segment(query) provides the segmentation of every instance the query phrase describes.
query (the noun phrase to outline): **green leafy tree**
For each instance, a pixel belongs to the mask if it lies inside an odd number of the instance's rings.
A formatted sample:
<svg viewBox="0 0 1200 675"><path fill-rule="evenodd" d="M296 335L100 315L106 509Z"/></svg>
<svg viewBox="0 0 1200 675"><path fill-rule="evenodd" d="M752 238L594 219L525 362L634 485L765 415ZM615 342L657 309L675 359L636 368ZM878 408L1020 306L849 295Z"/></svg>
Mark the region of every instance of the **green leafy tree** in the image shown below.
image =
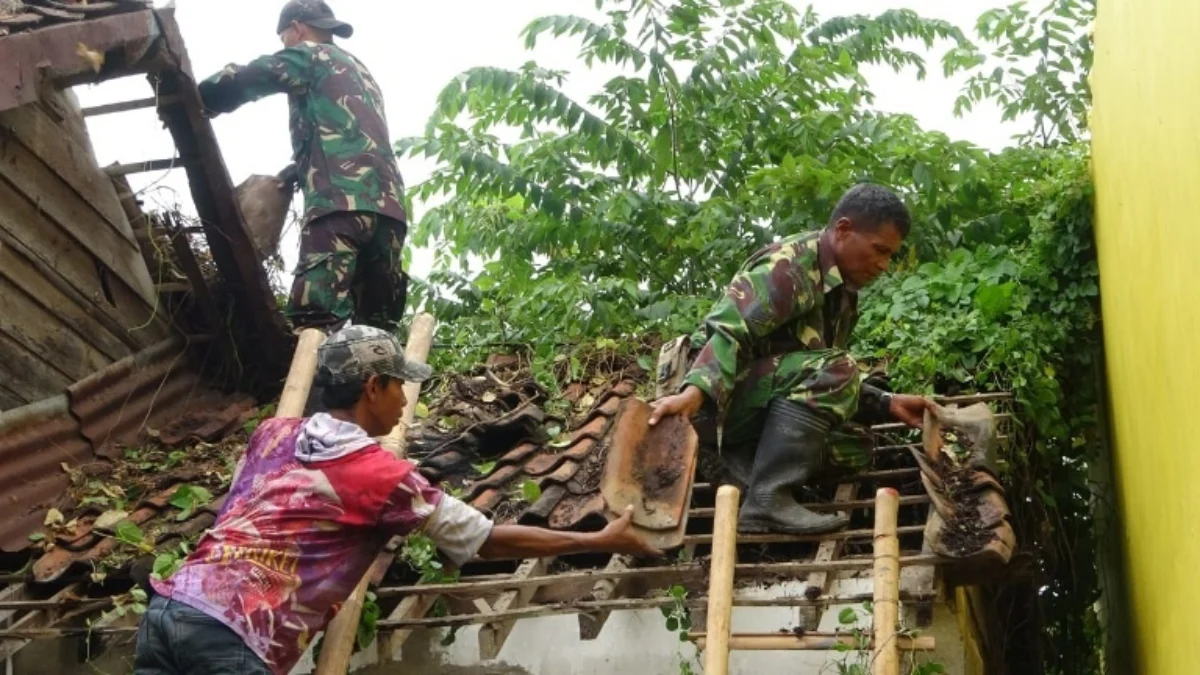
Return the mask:
<svg viewBox="0 0 1200 675"><path fill-rule="evenodd" d="M958 28L904 10L821 23L812 12L801 14L789 2L692 0L669 4L651 2L600 3L608 10L605 24L576 16L542 17L523 32L530 47L548 35L581 40L581 60L624 69L585 101L573 100L561 91L566 75L529 63L515 71L479 66L459 75L443 90L424 136L399 141L398 151L439 160L432 177L414 190L425 201L450 198L424 215L413 234L416 245L437 243L437 272L417 293L447 319L472 316L472 338L484 341L574 340L588 335L689 331L746 254L780 235L820 227L843 189L860 180L876 180L901 189L922 221L914 245L925 256L955 235L951 212L983 198L972 174L986 155L970 145L921 130L911 117L875 113L860 64L883 63L924 74L923 57L891 46L906 37L968 46Z"/></svg>

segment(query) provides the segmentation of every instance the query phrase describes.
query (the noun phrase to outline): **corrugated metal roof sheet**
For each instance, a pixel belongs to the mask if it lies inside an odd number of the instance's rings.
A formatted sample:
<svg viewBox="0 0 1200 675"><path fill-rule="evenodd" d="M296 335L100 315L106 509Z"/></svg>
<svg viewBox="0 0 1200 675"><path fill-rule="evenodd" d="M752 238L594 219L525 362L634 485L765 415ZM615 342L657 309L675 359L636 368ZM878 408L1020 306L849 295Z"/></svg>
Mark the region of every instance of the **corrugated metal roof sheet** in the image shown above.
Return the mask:
<svg viewBox="0 0 1200 675"><path fill-rule="evenodd" d="M189 367L187 359L187 341L177 336L119 361L74 384L67 390L72 413L79 422L81 432L97 453L103 453L106 447L132 440L149 422L152 414L171 410L180 411L200 393L198 376Z"/></svg>
<svg viewBox="0 0 1200 675"><path fill-rule="evenodd" d="M40 527L46 511L63 494L69 480L60 464L78 465L95 459L91 445L81 433L78 423L70 414L67 395L60 395L40 402L0 413L0 492L3 496L5 516L0 521L0 550L7 551L21 550L28 545L27 535Z"/></svg>
<svg viewBox="0 0 1200 675"><path fill-rule="evenodd" d="M203 388L187 357L187 343L181 338L169 339L120 361L69 387L67 392L44 401L0 413L0 489L4 506L0 513L0 550L11 552L26 548L29 534L40 529L47 509L65 504L69 478L62 466L76 467L101 460L103 452L133 440L145 427L160 423L204 401L207 405L217 401L218 409L227 407L229 402Z"/></svg>

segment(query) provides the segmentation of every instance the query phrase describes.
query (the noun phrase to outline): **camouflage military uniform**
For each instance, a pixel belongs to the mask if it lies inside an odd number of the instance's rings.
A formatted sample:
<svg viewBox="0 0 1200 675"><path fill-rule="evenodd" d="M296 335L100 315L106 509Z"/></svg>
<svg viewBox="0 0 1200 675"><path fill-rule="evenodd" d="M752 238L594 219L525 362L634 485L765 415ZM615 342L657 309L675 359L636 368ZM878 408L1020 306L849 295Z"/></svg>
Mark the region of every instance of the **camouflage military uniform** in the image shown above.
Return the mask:
<svg viewBox="0 0 1200 675"><path fill-rule="evenodd" d="M693 345L702 347L683 383L700 388L714 405L695 422L702 437L717 433L721 446L736 453L751 450L757 443L771 399L783 398L808 405L829 415L839 425L854 417L862 400L874 412L880 407L878 390L861 385L857 364L845 349L857 320L857 293L846 286L821 233L807 233L786 238L757 252L743 266L706 319L704 327L693 336ZM831 438L833 463L844 468L860 468L869 462L870 450L863 433L845 427Z"/></svg>
<svg viewBox="0 0 1200 675"><path fill-rule="evenodd" d="M245 66L230 66L199 85L204 105L215 113L229 112L246 103L274 93L288 93L293 151L305 198L300 257L288 312L294 324L336 326L351 318L390 329L404 312L406 278L401 270L401 253L406 231L406 216L403 206L403 186L389 138L380 89L363 64L337 45L306 42L258 59Z"/></svg>

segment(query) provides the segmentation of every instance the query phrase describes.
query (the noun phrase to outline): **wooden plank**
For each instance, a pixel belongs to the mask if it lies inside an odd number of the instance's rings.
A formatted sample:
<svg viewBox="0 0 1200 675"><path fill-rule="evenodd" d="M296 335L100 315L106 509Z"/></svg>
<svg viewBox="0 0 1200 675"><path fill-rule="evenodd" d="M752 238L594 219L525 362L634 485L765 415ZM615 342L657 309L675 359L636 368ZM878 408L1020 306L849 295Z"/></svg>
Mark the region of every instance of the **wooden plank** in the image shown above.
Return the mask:
<svg viewBox="0 0 1200 675"><path fill-rule="evenodd" d="M104 171L108 175L113 177L120 176L126 176L130 174L170 170L182 166L182 161L178 158L166 158L168 159L147 160L138 162L126 163L120 163L105 167Z"/></svg>
<svg viewBox="0 0 1200 675"><path fill-rule="evenodd" d="M0 384L0 412L21 407L30 402L9 389L4 384Z"/></svg>
<svg viewBox="0 0 1200 675"><path fill-rule="evenodd" d="M870 539L874 532L870 529L858 529L856 530L844 530L822 534L812 535L795 535L779 533L751 534L738 534L738 545L782 543L826 542L836 540ZM704 544L710 544L712 540L712 534L686 535L684 542L685 546L694 546ZM899 534L915 534L924 532L925 526L915 525L897 528Z"/></svg>
<svg viewBox="0 0 1200 675"><path fill-rule="evenodd" d="M839 556L844 546L845 539L838 538L827 540L821 543L814 558L814 562L824 562L832 560ZM834 504L850 502L857 497L860 483L842 483L837 487L834 499ZM819 597L827 594L829 590L829 573L825 571L808 574L807 587L819 589ZM818 628L819 616L815 610L802 609L799 614L800 621L799 625L809 631Z"/></svg>
<svg viewBox="0 0 1200 675"><path fill-rule="evenodd" d="M54 277L58 277L114 321L117 326L142 348L156 344L169 335L164 318L155 316L155 304L149 304L120 278L110 277L108 289L113 301L108 301L97 270L97 261L26 199L16 192L6 180L0 180L0 243L13 247L42 270L46 277L62 289ZM44 270L53 270L53 276Z"/></svg>
<svg viewBox="0 0 1200 675"><path fill-rule="evenodd" d="M73 381L60 372L47 365L44 360L4 333L0 332L0 379L5 387L25 403L32 403L62 393Z"/></svg>
<svg viewBox="0 0 1200 675"><path fill-rule="evenodd" d="M507 638L515 626L515 619L482 625L478 636L480 660L485 661L497 658ZM536 586L504 592L492 605L489 615L498 615L513 609L526 607L536 591ZM520 579L544 575L549 564L554 558L530 559L523 561L512 577Z"/></svg>
<svg viewBox="0 0 1200 675"><path fill-rule="evenodd" d="M831 502L825 503L810 503L802 505L814 511L825 512L854 509L874 509L874 500L853 500L836 505ZM930 502L929 495L908 495L900 498L900 505L904 506L926 504ZM690 517L705 518L713 518L714 508L694 508L690 510Z"/></svg>
<svg viewBox="0 0 1200 675"><path fill-rule="evenodd" d="M422 596L412 595L404 598L385 620L395 622L422 618L430 611L437 600L437 595L426 595ZM410 628L401 628L392 632L381 644L380 656L381 660L386 662L399 660L403 645L412 634L414 629Z"/></svg>
<svg viewBox="0 0 1200 675"><path fill-rule="evenodd" d="M6 335L35 355L44 363L44 367L60 373L70 381L75 382L115 361L88 344L76 333L67 327L53 314L37 303L33 298L4 278L0 278L0 295L3 299L3 309L0 313L0 332Z"/></svg>
<svg viewBox="0 0 1200 675"><path fill-rule="evenodd" d="M0 128L6 128L15 140L39 159L86 203L97 211L115 232L121 235L131 244L135 242L110 179L100 168L90 149L73 139L67 129L56 121L40 105L26 105L0 113Z"/></svg>
<svg viewBox="0 0 1200 675"><path fill-rule="evenodd" d="M708 576L708 565L698 562L609 572L600 570L582 571L520 579L503 579L484 581L390 587L377 589L377 596L384 597L413 594L443 594L461 598L470 598L498 591L555 584L580 583L591 583L605 579L623 580L635 578L646 582L667 581L673 583ZM773 575L798 575L819 571L863 570L872 568L872 560L868 557L855 557L821 563L806 561L767 563L743 563L736 566L735 571L738 579L761 578ZM900 560L903 566L948 564L956 561L936 555L905 555Z"/></svg>
<svg viewBox="0 0 1200 675"><path fill-rule="evenodd" d="M84 340L114 362L134 352L117 336L112 334L107 327L98 321L74 300L57 288L27 259L11 247L0 245L0 276L6 277L12 284L21 289L65 325L71 328Z"/></svg>
<svg viewBox="0 0 1200 675"><path fill-rule="evenodd" d="M179 99L175 96L160 96L87 107L82 109L82 114L87 117L136 110L172 104Z"/></svg>
<svg viewBox="0 0 1200 675"><path fill-rule="evenodd" d="M12 134L0 127L0 174L20 193L48 217L124 281L148 303L154 303L153 285L149 274L110 181L108 187L124 227L123 233L59 177L35 154L16 140Z"/></svg>
<svg viewBox="0 0 1200 675"><path fill-rule="evenodd" d="M856 648L860 645L858 636L846 634L833 634L827 633L798 635L786 633L762 633L758 634L736 634L729 637L729 649L741 651L770 651L793 650L826 651L834 650L843 651L848 647ZM905 636L896 636L890 641L896 649L906 651L930 651L936 648L935 638L928 636L909 637ZM708 647L708 640L705 633L689 633L688 638L696 644L698 650L705 651ZM874 643L873 639L867 647L873 649Z"/></svg>
<svg viewBox="0 0 1200 675"><path fill-rule="evenodd" d="M8 626L6 630L11 631L34 630L48 627L52 625L57 617L57 612L49 610L36 610L27 613ZM0 639L0 662L4 662L29 643L29 639L7 640ZM84 583L74 583L62 589L50 598L56 600L79 595L84 592Z"/></svg>
<svg viewBox="0 0 1200 675"><path fill-rule="evenodd" d="M597 639L612 611L599 611L588 613L579 613L578 618L579 631L581 640L592 640ZM600 601L612 599L619 596L619 592L623 585L613 580L604 580L596 582L591 591L591 599ZM604 568L606 572L626 570L633 566L634 558L628 555L613 555L608 564Z"/></svg>
<svg viewBox="0 0 1200 675"><path fill-rule="evenodd" d="M548 616L601 611L608 612L652 609L675 606L678 600L665 594L657 597L620 599L600 601L585 600L535 605L487 614L462 614L438 617L417 617L406 619L390 618L376 622L380 631L406 631L453 626L477 625L495 621L499 619L514 620ZM802 597L748 598L735 596L732 601L735 607L784 607L819 604ZM707 598L688 598L683 604L694 613L705 608ZM838 603L860 603L870 599L870 594L831 599ZM905 597L906 601L929 601L929 597L918 598Z"/></svg>

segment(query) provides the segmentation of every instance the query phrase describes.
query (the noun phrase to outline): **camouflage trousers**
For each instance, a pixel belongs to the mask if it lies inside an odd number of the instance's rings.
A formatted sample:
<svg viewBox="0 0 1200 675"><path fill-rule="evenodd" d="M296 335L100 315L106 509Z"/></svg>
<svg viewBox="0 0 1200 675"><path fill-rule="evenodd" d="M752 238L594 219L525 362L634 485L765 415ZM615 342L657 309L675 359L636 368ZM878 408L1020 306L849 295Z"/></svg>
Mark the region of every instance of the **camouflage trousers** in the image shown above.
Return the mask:
<svg viewBox="0 0 1200 675"><path fill-rule="evenodd" d="M287 314L296 328L309 327L336 328L353 318L355 322L393 331L404 313L407 290L407 278L402 269L402 253L406 230L405 222L371 212L357 211L334 213L315 219L304 226L301 235L299 263L295 273Z"/></svg>
<svg viewBox="0 0 1200 675"><path fill-rule="evenodd" d="M764 426L771 400L782 398L807 405L829 417L835 425L829 440L831 465L839 469L860 470L870 464L873 442L868 432L848 423L857 410L861 387L857 364L849 354L841 349L796 352L762 358L754 362L740 374L732 394L721 435L721 454L729 459L730 465L742 464L747 473ZM716 448L716 422L710 411L704 412L693 422L702 444Z"/></svg>

